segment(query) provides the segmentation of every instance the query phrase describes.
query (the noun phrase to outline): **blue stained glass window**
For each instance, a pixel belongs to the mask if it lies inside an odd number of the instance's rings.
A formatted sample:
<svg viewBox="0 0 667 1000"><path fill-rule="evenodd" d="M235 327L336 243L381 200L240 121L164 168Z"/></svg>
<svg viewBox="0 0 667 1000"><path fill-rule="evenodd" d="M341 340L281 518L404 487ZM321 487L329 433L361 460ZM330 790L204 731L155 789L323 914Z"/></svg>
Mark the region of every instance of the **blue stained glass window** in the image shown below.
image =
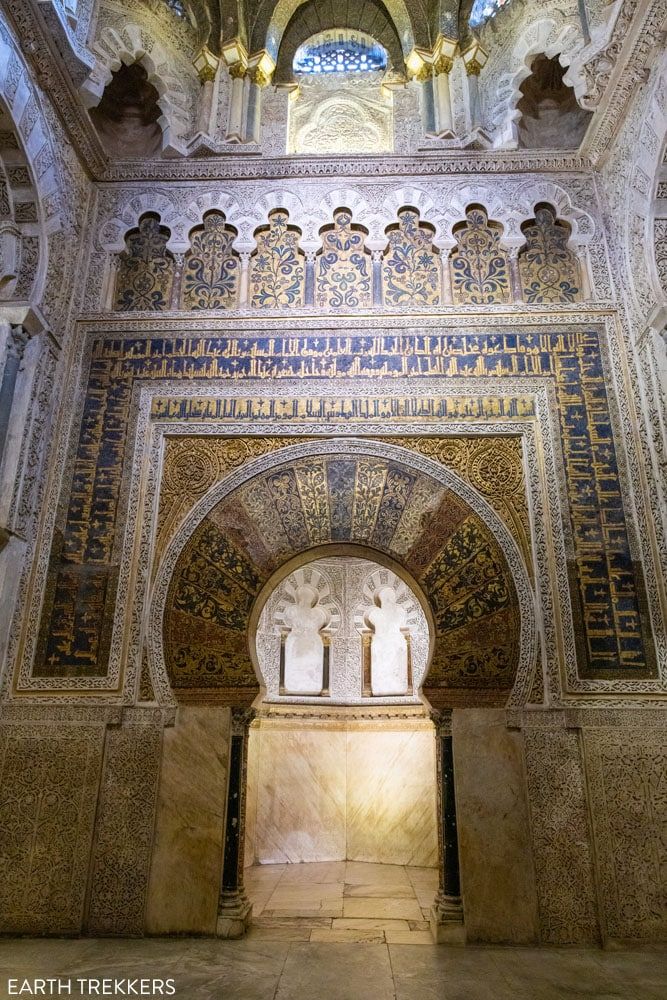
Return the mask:
<svg viewBox="0 0 667 1000"><path fill-rule="evenodd" d="M469 20L470 27L479 27L496 15L498 11L505 7L509 4L510 0L474 0Z"/></svg>
<svg viewBox="0 0 667 1000"><path fill-rule="evenodd" d="M387 68L387 53L383 46L366 34L344 30L328 31L314 36L299 47L294 58L293 68L296 73L316 74L383 71Z"/></svg>

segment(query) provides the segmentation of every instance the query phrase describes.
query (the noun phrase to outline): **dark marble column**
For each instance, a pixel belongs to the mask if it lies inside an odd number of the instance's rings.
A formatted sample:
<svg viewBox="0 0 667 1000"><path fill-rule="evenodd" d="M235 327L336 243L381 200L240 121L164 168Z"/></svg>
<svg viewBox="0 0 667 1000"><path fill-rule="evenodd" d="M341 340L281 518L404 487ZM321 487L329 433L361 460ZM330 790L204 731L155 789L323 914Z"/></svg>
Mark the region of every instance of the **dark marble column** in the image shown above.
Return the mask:
<svg viewBox="0 0 667 1000"><path fill-rule="evenodd" d="M464 918L461 894L458 847L458 837L455 794L453 745L450 710L433 714L436 734L437 803L439 855L439 888L432 907L430 920L432 935L436 941L453 944L465 942Z"/></svg>
<svg viewBox="0 0 667 1000"><path fill-rule="evenodd" d="M2 461L10 425L12 407L18 374L24 351L30 337L20 325L12 327L7 338L6 355L0 390L0 462Z"/></svg>
<svg viewBox="0 0 667 1000"><path fill-rule="evenodd" d="M239 938L245 934L250 924L252 913L252 905L246 897L244 889L244 857L248 738L250 724L254 716L253 710L246 708L232 708L228 788L222 878L216 935L223 938Z"/></svg>

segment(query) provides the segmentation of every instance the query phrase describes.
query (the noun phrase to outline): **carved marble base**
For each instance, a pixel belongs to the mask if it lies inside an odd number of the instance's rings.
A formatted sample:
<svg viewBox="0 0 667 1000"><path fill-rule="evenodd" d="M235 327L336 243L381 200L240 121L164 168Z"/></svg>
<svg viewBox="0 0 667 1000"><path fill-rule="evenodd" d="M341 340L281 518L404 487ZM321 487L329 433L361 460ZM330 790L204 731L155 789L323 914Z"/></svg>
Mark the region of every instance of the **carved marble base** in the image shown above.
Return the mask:
<svg viewBox="0 0 667 1000"><path fill-rule="evenodd" d="M466 940L463 909L460 897L450 897L437 895L431 908L430 915L430 929L434 942L452 945L465 945Z"/></svg>
<svg viewBox="0 0 667 1000"><path fill-rule="evenodd" d="M223 893L220 904L216 927L216 937L228 939L235 939L243 937L250 927L253 907L251 903L243 893Z"/></svg>

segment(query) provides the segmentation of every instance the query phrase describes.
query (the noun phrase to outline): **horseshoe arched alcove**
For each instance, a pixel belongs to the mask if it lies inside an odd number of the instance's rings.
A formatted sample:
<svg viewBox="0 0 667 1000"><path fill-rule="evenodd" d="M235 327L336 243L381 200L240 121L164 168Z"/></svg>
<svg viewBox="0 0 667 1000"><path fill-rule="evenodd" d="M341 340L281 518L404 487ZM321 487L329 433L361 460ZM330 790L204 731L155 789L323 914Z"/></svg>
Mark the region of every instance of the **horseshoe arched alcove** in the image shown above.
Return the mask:
<svg viewBox="0 0 667 1000"><path fill-rule="evenodd" d="M436 748L430 710L460 705L505 705L512 690L526 690L536 661L536 638L530 584L518 547L498 515L474 489L449 470L400 446L369 440L325 440L286 446L251 462L209 490L185 522L166 555L156 580L154 620L161 633L152 653L156 670L163 668L178 702L255 706L247 748L239 753L237 801L247 800L247 815L235 817L237 885L222 892L234 916L223 920L225 934L241 933L243 842L248 863L324 862L334 864L369 862L434 869L439 857L436 818ZM387 623L393 649L410 647L410 668L393 687L372 686L373 640ZM287 660L297 647L287 641L300 630L317 651L315 678L287 682Z"/></svg>

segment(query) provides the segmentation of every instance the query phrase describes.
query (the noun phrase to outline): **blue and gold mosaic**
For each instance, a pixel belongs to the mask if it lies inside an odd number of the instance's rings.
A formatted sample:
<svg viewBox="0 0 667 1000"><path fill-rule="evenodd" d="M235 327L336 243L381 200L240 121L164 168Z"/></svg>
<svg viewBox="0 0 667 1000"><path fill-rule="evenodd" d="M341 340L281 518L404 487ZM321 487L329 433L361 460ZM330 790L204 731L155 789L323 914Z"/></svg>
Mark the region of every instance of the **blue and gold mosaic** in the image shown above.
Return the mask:
<svg viewBox="0 0 667 1000"><path fill-rule="evenodd" d="M170 308L175 266L174 258L166 248L170 232L160 224L159 217L151 213L147 213L139 219L138 227L126 235L126 250L119 255L116 279L115 309L122 311L150 310L161 311Z"/></svg>
<svg viewBox="0 0 667 1000"><path fill-rule="evenodd" d="M509 690L518 665L520 613L513 581L502 551L490 530L461 500L429 478L398 462L368 457L348 458L328 455L305 458L260 475L219 503L198 527L179 558L172 579L165 617L165 655L172 687L181 691L193 688L252 688L255 680L247 649L248 618L255 595L286 558L333 540L366 546L401 560L423 585L430 599L436 628L434 653L426 685L431 692L443 687ZM413 516L415 499L427 492L441 499L431 517ZM335 506L348 512L344 534ZM327 483L336 483L336 502L330 504ZM263 552L251 554L252 539L261 539ZM269 496L270 504L257 506L250 497ZM394 539L400 539L400 553L396 549Z"/></svg>
<svg viewBox="0 0 667 1000"><path fill-rule="evenodd" d="M466 221L454 227L457 244L450 257L453 300L458 304L485 304L509 302L511 297L510 267L507 253L501 246L501 226L490 222L484 209L480 206L471 206L466 213Z"/></svg>
<svg viewBox="0 0 667 1000"><path fill-rule="evenodd" d="M200 396L176 401L163 394L155 398L153 414L163 420L200 420L225 421L277 420L316 427L322 420L358 423L360 433L384 433L391 419L433 421L434 433L444 433L447 419L529 416L532 404L527 397L446 396L447 377L541 378L553 387L558 410L574 554L571 586L580 635L579 676L595 679L642 678L656 676L651 640L642 617L643 577L630 552L598 334L595 329L564 332L511 331L462 335L457 333L301 335L147 337L103 338L94 343L64 535L54 547L36 671L39 676L105 676L108 622L114 606L117 518L133 388L141 380L173 380L202 385ZM284 539L284 551L318 536L312 527L327 518L329 538L345 539L353 528L367 544L385 547L404 496L410 493L409 470L397 470L390 497L386 492L388 469L373 468L371 460L364 469L352 461L334 468L322 466L298 473L286 469L266 484L263 502ZM413 378L414 392L407 396L364 399L344 396L347 379ZM206 392L208 379L251 380L247 399L211 398ZM303 392L280 399L261 398L262 379L302 379ZM308 397L308 380L325 376L335 380L337 393L325 398ZM419 391L420 377L442 377L443 396ZM348 510L347 481L353 473L357 482L358 509ZM417 548L410 555L416 573ZM380 522L377 503L385 504ZM492 564L479 565L481 574Z"/></svg>
<svg viewBox="0 0 667 1000"><path fill-rule="evenodd" d="M237 305L240 268L239 256L231 249L237 234L235 229L226 225L223 213L212 211L205 215L202 227L193 231L190 238L191 246L185 257L181 291L181 308L193 310L231 308Z"/></svg>

